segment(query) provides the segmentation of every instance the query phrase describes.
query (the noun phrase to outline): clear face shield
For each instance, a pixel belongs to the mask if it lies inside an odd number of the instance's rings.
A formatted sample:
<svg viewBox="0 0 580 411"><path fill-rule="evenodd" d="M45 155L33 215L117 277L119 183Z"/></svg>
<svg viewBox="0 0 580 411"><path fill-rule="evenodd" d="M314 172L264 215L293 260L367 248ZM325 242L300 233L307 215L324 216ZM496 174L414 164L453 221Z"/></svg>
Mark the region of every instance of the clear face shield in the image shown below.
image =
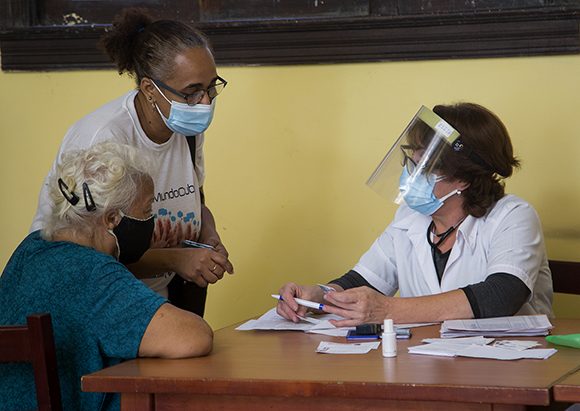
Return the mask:
<svg viewBox="0 0 580 411"><path fill-rule="evenodd" d="M416 200L417 193L424 192L427 185L432 188L439 179L438 174L438 166L444 152L448 152L452 145L459 137L459 133L444 120L425 106L422 106L367 181L367 185L381 195L389 199L394 199L395 203L400 204L404 201L411 206L411 202Z"/></svg>

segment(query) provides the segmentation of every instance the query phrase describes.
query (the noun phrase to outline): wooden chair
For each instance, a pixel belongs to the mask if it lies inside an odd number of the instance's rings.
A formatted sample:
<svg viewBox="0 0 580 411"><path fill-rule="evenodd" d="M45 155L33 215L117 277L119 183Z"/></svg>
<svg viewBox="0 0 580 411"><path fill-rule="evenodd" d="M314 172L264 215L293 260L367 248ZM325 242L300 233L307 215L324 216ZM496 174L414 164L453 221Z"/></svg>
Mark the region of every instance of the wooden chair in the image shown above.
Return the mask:
<svg viewBox="0 0 580 411"><path fill-rule="evenodd" d="M27 316L27 326L0 326L0 362L28 362L32 363L34 374L38 407L39 411L62 411L60 386L57 368L56 355L51 318L50 314L45 313Z"/></svg>
<svg viewBox="0 0 580 411"><path fill-rule="evenodd" d="M554 292L570 294L580 295L580 262L549 260L549 264L552 275L553 287Z"/></svg>

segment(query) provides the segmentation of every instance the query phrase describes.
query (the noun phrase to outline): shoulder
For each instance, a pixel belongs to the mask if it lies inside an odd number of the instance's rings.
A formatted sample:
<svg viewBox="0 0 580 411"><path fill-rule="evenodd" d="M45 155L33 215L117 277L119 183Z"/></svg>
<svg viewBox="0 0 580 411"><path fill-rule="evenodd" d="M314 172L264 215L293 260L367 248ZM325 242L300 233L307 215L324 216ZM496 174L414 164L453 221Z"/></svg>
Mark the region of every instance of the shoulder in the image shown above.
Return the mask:
<svg viewBox="0 0 580 411"><path fill-rule="evenodd" d="M493 221L502 220L509 218L520 217L524 219L530 219L528 218L539 219L536 211L532 205L524 200L514 195L506 195L496 203L483 218L487 221Z"/></svg>
<svg viewBox="0 0 580 411"><path fill-rule="evenodd" d="M85 148L97 142L109 139L121 140L122 141L130 135L134 133L135 121L132 114L133 100L136 91L133 90L114 100L109 102L85 116L72 125L67 132L63 141L61 151L77 148Z"/></svg>

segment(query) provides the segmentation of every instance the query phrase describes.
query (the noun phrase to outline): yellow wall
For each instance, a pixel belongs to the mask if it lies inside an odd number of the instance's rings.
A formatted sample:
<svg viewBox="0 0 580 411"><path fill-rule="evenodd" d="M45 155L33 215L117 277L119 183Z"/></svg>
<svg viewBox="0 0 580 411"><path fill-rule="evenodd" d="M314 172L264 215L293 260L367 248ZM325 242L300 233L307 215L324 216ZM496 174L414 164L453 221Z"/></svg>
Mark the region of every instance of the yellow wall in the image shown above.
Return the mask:
<svg viewBox="0 0 580 411"><path fill-rule="evenodd" d="M221 68L220 74L231 82L219 100L216 118L206 137L207 180L204 188L237 272L211 288L206 317L215 329L257 315L274 305L270 295L286 281L321 282L348 271L393 216L394 205L374 194L364 183L372 170L421 104L449 103L462 100L478 102L494 110L507 124L524 167L508 183L508 191L524 197L536 207L543 221L550 258L580 259L580 218L578 214L580 167L580 56L550 57L276 67ZM0 137L3 143L0 155L0 266L4 266L15 247L26 234L36 206L38 190L68 126L85 114L133 87L133 81L110 70L49 73L0 73ZM555 309L559 316L578 316L579 298L558 296Z"/></svg>

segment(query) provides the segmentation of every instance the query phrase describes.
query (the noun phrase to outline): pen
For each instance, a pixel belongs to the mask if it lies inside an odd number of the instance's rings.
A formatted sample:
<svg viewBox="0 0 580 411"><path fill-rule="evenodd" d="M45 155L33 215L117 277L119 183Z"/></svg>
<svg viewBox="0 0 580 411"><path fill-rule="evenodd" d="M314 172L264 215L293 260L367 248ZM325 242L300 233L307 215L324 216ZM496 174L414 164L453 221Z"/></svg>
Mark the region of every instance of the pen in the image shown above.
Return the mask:
<svg viewBox="0 0 580 411"><path fill-rule="evenodd" d="M214 247L210 245L190 240L183 240L181 244L185 247L198 248L202 248L214 250Z"/></svg>
<svg viewBox="0 0 580 411"><path fill-rule="evenodd" d="M321 310L323 309L324 305L324 304L313 302L308 300L304 300L299 298L294 298L297 304L307 307L316 309ZM276 299L279 300L283 301L283 297L277 294L272 294L271 296Z"/></svg>
<svg viewBox="0 0 580 411"><path fill-rule="evenodd" d="M325 295L328 292L336 291L335 289L326 285L322 284L318 284L318 285L322 290Z"/></svg>

